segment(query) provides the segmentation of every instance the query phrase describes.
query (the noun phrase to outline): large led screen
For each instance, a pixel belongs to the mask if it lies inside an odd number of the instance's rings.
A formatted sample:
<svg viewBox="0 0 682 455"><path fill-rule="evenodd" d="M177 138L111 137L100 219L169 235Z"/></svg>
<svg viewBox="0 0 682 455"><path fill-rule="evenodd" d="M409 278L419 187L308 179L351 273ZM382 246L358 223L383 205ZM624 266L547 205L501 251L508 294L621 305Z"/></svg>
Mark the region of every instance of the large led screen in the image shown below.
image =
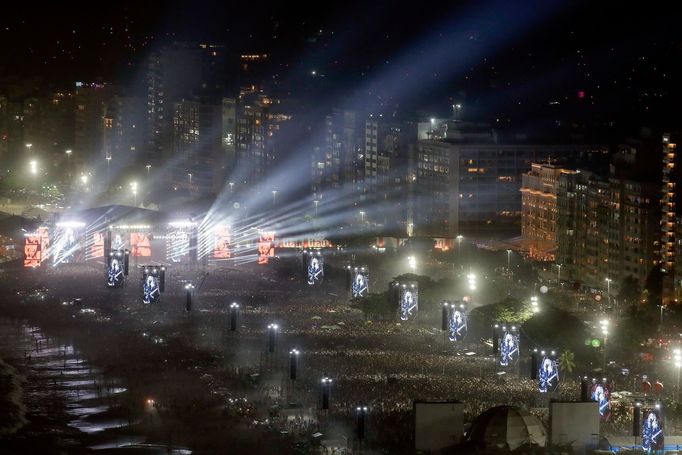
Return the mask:
<svg viewBox="0 0 682 455"><path fill-rule="evenodd" d="M140 257L151 257L151 247L149 235L145 233L130 233L130 242L131 248L130 252L131 256Z"/></svg>
<svg viewBox="0 0 682 455"><path fill-rule="evenodd" d="M367 267L354 267L351 285L352 298L361 298L367 295L369 291L368 279L369 272Z"/></svg>
<svg viewBox="0 0 682 455"><path fill-rule="evenodd" d="M160 298L159 277L159 273L158 269L148 268L144 270L143 279L143 304L149 304L158 302Z"/></svg>
<svg viewBox="0 0 682 455"><path fill-rule="evenodd" d="M538 374L538 390L543 393L551 393L556 391L559 385L560 380L559 373L559 366L555 353L545 353L539 357Z"/></svg>
<svg viewBox="0 0 682 455"><path fill-rule="evenodd" d="M518 331L511 327L502 327L501 336L499 340L500 360L500 365L504 367L510 367L515 365L518 363L520 351Z"/></svg>
<svg viewBox="0 0 682 455"><path fill-rule="evenodd" d="M123 285L124 277L124 254L120 250L115 252L111 252L109 258L107 266L107 285L110 287L119 287Z"/></svg>
<svg viewBox="0 0 682 455"><path fill-rule="evenodd" d="M645 409L642 413L642 448L646 451L658 451L663 449L664 445L664 434L662 413L661 413L660 409Z"/></svg>
<svg viewBox="0 0 682 455"><path fill-rule="evenodd" d="M230 228L227 226L222 226L216 228L214 232L213 241L212 255L213 259L228 259L232 256L230 245L231 247L231 237Z"/></svg>
<svg viewBox="0 0 682 455"><path fill-rule="evenodd" d="M63 263L79 263L84 262L84 240L85 233L84 228L84 224L68 223L60 226L58 223L55 233L54 244L52 248L52 258L55 265Z"/></svg>
<svg viewBox="0 0 682 455"><path fill-rule="evenodd" d="M322 255L319 253L312 252L308 255L307 274L307 284L311 286L321 284L324 278L324 263Z"/></svg>
<svg viewBox="0 0 682 455"><path fill-rule="evenodd" d="M274 241L275 239L275 232L261 232L259 237L258 248L258 264L268 264L270 257L274 257L275 253Z"/></svg>
<svg viewBox="0 0 682 455"><path fill-rule="evenodd" d="M610 390L608 386L605 382L594 382L591 389L590 394L592 400L597 402L599 406L599 414L601 419L605 421L610 417Z"/></svg>
<svg viewBox="0 0 682 455"><path fill-rule="evenodd" d="M42 239L40 234L29 234L24 237L24 267L36 267L40 266L42 259Z"/></svg>
<svg viewBox="0 0 682 455"><path fill-rule="evenodd" d="M462 305L455 305L451 312L449 324L449 341L459 341L465 338L468 330L466 308Z"/></svg>
<svg viewBox="0 0 682 455"><path fill-rule="evenodd" d="M418 288L416 283L410 283L408 284L402 284L400 287L399 302L400 306L399 307L400 319L404 321L413 320L416 318L418 310Z"/></svg>

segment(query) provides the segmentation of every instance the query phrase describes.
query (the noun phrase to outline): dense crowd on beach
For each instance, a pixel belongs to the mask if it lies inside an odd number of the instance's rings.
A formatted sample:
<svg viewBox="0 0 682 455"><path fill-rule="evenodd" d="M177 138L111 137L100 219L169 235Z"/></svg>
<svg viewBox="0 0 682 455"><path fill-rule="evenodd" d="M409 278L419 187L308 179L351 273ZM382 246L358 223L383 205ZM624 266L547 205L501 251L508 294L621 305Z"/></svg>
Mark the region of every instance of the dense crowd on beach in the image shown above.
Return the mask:
<svg viewBox="0 0 682 455"><path fill-rule="evenodd" d="M16 276L5 274L3 285L21 293L21 298L44 310L45 305L59 305L51 318L33 314L27 305L22 317L37 319L35 323L62 325L89 335L86 355L129 381L129 387L142 393L154 388L173 389L166 382L179 378L196 382L187 388L187 395L209 393L193 404L181 396L170 398L165 408L192 415L203 406L219 406L229 418L241 420L246 428L273 430L299 441L318 431L335 436L335 427L351 440L355 410L360 403L368 407L368 442L389 448L410 445L413 400L458 400L464 403L466 420L471 420L487 408L502 404L523 406L541 414L550 396L539 394L521 364L507 371L501 370L489 347L472 333L465 341L449 342L433 321L411 322L369 320L360 310L348 306L349 296L343 284L330 282L324 289L307 287L293 269L289 274L254 266L213 268L177 267L166 274L168 282L158 305L142 306L139 278L131 271L124 289L106 289L103 271L93 266L67 265L42 271L24 271ZM333 379L329 411L320 411L320 380L324 375ZM288 378L288 350L294 346L301 351L298 376L294 385ZM576 398L580 392L577 383L567 378L554 398ZM197 282L192 312L187 314L182 283ZM269 323L278 323L276 353L267 352L266 328ZM240 303L239 325L235 332L229 331L229 303ZM288 415L282 410L292 401L307 411ZM39 289L48 297L45 303L26 289ZM104 336L116 333L115 345ZM237 399L245 399L249 404L235 405ZM156 367L158 375L149 376ZM174 396L171 389L163 393Z"/></svg>

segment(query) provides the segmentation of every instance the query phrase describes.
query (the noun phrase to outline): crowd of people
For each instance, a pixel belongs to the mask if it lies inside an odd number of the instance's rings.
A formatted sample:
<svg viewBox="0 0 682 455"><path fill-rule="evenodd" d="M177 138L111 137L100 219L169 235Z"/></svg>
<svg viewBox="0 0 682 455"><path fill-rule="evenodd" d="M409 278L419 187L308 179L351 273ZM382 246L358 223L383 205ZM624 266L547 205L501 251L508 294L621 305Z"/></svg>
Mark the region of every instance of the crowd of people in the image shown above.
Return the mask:
<svg viewBox="0 0 682 455"><path fill-rule="evenodd" d="M107 289L105 269L80 265L66 265L42 271L27 272L18 279L5 276L5 284L18 289L40 286L50 289L51 301L34 305L60 305L51 317L33 314L25 307L24 317L35 317L38 323L55 326L74 337L74 344L85 343L84 353L103 369L125 379L134 402L142 402L153 393L167 414L178 414L180 420L199 414L203 409L219 407L223 416L252 429L286 433L295 440L309 437L315 431L335 433L329 422L338 422L351 439L356 406L361 403L368 407L368 442L397 450L409 442L413 399L463 401L467 421L490 407L503 404L534 408L546 407L549 396L537 393L537 386L520 367L501 373L490 347L477 342L475 334L456 342L447 341L447 333L423 323L410 321L370 321L358 310L348 307L349 293L343 285L326 280L324 286L312 287L305 284L305 275L296 269L288 275L256 265L213 269L185 268L166 271L167 288L156 305L142 305L141 277L131 271L122 289ZM294 400L303 409L317 410L304 417L283 418L283 414L271 414L272 407ZM288 378L288 350L295 345L301 352L298 376L294 385ZM321 379L324 375L333 379L329 411L320 412ZM566 379L553 398L576 398L579 394L578 384ZM269 323L279 324L275 353L268 352L266 328ZM195 282L193 311L185 312L184 282ZM240 303L238 328L233 333L229 327L229 304ZM77 312L84 307L93 309L100 319ZM79 305L61 305L66 299L81 298ZM131 403L132 412L142 413L141 407ZM196 441L185 433L189 444Z"/></svg>

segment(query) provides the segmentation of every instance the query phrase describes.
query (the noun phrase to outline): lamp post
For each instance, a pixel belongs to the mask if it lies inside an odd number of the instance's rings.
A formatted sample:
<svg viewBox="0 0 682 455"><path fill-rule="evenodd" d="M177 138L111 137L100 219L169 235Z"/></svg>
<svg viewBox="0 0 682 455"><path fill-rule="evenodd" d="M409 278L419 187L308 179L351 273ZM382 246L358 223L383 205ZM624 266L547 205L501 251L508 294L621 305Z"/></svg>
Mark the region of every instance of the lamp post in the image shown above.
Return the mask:
<svg viewBox="0 0 682 455"><path fill-rule="evenodd" d="M276 324L272 324L272 323L267 326L268 340L268 351L269 353L273 353L275 352L276 340L276 336L278 329L278 325Z"/></svg>
<svg viewBox="0 0 682 455"><path fill-rule="evenodd" d="M275 207L276 203L276 196L278 191L273 189L272 191L273 203L273 207Z"/></svg>
<svg viewBox="0 0 682 455"><path fill-rule="evenodd" d="M510 271L510 259L512 250L510 249L508 249L506 250L507 254L507 270Z"/></svg>
<svg viewBox="0 0 682 455"><path fill-rule="evenodd" d="M676 368L677 372L676 389L676 396L675 400L679 402L679 390L680 374L680 370L682 366L682 352L680 349L676 349L672 352L674 352L674 364Z"/></svg>
<svg viewBox="0 0 682 455"><path fill-rule="evenodd" d="M149 179L150 173L151 164L148 164L144 167L146 167L147 173L147 180Z"/></svg>
<svg viewBox="0 0 682 455"><path fill-rule="evenodd" d="M611 306L611 300L610 289L610 285L612 281L613 280L607 277L605 280L607 284L607 298L609 306Z"/></svg>
<svg viewBox="0 0 682 455"><path fill-rule="evenodd" d="M186 295L186 308L185 308L187 312L190 312L192 308L192 292L194 288L195 287L191 284L189 283L185 285Z"/></svg>
<svg viewBox="0 0 682 455"><path fill-rule="evenodd" d="M604 370L606 367L606 349L607 345L608 333L609 320L607 319L602 319L600 322L601 331L603 336L604 336L603 353L603 364Z"/></svg>
<svg viewBox="0 0 682 455"><path fill-rule="evenodd" d="M557 264L558 272L558 287L561 287L561 270L562 264Z"/></svg>
<svg viewBox="0 0 682 455"><path fill-rule="evenodd" d="M237 321L238 317L239 305L235 302L233 302L230 306L230 330L232 331L236 331L237 329Z"/></svg>
<svg viewBox="0 0 682 455"><path fill-rule="evenodd" d="M230 190L230 194L233 194L234 182L229 182Z"/></svg>
<svg viewBox="0 0 682 455"><path fill-rule="evenodd" d="M462 105L459 103L452 105L454 113L455 120L459 120L459 114L462 108Z"/></svg>
<svg viewBox="0 0 682 455"><path fill-rule="evenodd" d="M356 425L357 437L361 445L364 439L365 435L365 425L366 417L368 410L367 406L361 404L361 405L356 407Z"/></svg>
<svg viewBox="0 0 682 455"><path fill-rule="evenodd" d="M192 181L192 173L188 173L189 181L189 185L191 191Z"/></svg>
<svg viewBox="0 0 682 455"><path fill-rule="evenodd" d="M300 351L294 348L289 351L290 369L289 367L290 379L293 381L297 380L298 361Z"/></svg>
<svg viewBox="0 0 682 455"><path fill-rule="evenodd" d="M359 213L361 217L361 223L364 223L365 212L364 211L360 211Z"/></svg>
<svg viewBox="0 0 682 455"><path fill-rule="evenodd" d="M110 162L112 158L110 155L107 155L105 159L106 159L107 164L106 173L106 190L108 193L110 186Z"/></svg>
<svg viewBox="0 0 682 455"><path fill-rule="evenodd" d="M137 206L137 188L138 190L137 182L133 181L135 182L131 182L130 187L131 185L131 190L134 197L134 205Z"/></svg>
<svg viewBox="0 0 682 455"><path fill-rule="evenodd" d="M476 284L477 277L474 273L470 273L467 275L468 287L470 291L475 291L477 287Z"/></svg>
<svg viewBox="0 0 682 455"><path fill-rule="evenodd" d="M458 259L460 263L460 266L463 270L462 257L462 248L461 244L464 237L464 236L460 234L456 236L457 244L458 244L457 249L457 253Z"/></svg>
<svg viewBox="0 0 682 455"><path fill-rule="evenodd" d="M324 376L321 381L322 385L322 401L321 406L322 410L329 410L330 402L330 394L332 382L332 379L326 376Z"/></svg>
<svg viewBox="0 0 682 455"><path fill-rule="evenodd" d="M319 199L318 201L317 199L313 201L315 206L315 217L319 216L318 215L318 209Z"/></svg>

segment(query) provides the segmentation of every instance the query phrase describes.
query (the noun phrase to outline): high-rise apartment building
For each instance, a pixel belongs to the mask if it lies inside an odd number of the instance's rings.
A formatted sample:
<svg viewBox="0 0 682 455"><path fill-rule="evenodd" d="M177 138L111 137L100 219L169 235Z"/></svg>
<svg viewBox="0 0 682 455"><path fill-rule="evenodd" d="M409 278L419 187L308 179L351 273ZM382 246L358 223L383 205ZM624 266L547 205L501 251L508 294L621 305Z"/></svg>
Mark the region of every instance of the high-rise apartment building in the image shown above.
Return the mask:
<svg viewBox="0 0 682 455"><path fill-rule="evenodd" d="M637 174L618 171L619 163L614 163L607 177L584 170L560 174L558 181L557 204L557 234L558 246L556 262L562 265L562 275L587 287L605 290L610 289L614 295L627 277L636 279L640 286L644 286L648 275L657 264L659 248L659 186L654 181L637 178Z"/></svg>
<svg viewBox="0 0 682 455"><path fill-rule="evenodd" d="M411 154L409 162L408 181L412 186L410 214L406 225L416 227L412 235L428 235L440 237L452 237L462 233L469 235L509 235L518 232L522 210L521 191L522 175L530 171L533 162L571 162L586 153L598 148L582 145L530 144L520 142L500 143L492 130L482 125L453 122L439 124L435 122L436 126L430 136L435 139L419 141ZM433 198L427 196L432 193L438 196Z"/></svg>
<svg viewBox="0 0 682 455"><path fill-rule="evenodd" d="M680 188L682 181L682 165L677 147L680 140L680 135L675 133L664 133L662 139L662 162L661 217L660 221L661 233L660 243L661 247L661 270L664 274L663 287L663 304L678 303L682 298L682 268L678 265L682 258L682 220L680 216L681 211Z"/></svg>
<svg viewBox="0 0 682 455"><path fill-rule="evenodd" d="M341 191L355 195L362 193L362 182L364 178L365 162L364 155L365 125L359 114L353 111L339 111L334 112L325 118L325 127L322 140L319 145L314 151L311 162L312 188L313 193L319 198L325 198L327 193Z"/></svg>
<svg viewBox="0 0 682 455"><path fill-rule="evenodd" d="M245 94L237 98L222 98L222 135L221 139L225 166L225 178L237 186L237 191L259 191L268 190L268 180L274 171L280 152L278 140L282 130L291 119L291 115L282 111L279 100L273 99L263 94Z"/></svg>
<svg viewBox="0 0 682 455"><path fill-rule="evenodd" d="M95 164L99 159L103 161L107 155L103 145L104 131L104 119L105 107L110 101L113 95L113 87L107 84L76 82L74 97L75 110L74 119L74 141L73 154L80 161L88 161Z"/></svg>
<svg viewBox="0 0 682 455"><path fill-rule="evenodd" d="M173 43L150 56L147 63L146 81L148 137L145 160L155 165L159 164L163 158L169 158L172 148L172 123L174 112L174 103L184 99L200 98L210 102L218 103L226 90L225 51L224 46L216 44Z"/></svg>
<svg viewBox="0 0 682 455"><path fill-rule="evenodd" d="M362 192L358 196L358 202L363 209L368 212L368 219L372 222L383 226L385 230L404 233L406 228L404 224L407 217L407 174L409 147L417 142L417 124L410 122L387 121L375 116L370 116L365 123L364 160L364 171L360 177Z"/></svg>
<svg viewBox="0 0 682 455"><path fill-rule="evenodd" d="M572 174L576 172L559 166L548 164L533 163L530 172L523 174L521 191L522 199L522 207L521 230L523 241L523 247L532 258L540 260L554 260L557 243L557 203L558 179L561 174Z"/></svg>
<svg viewBox="0 0 682 455"><path fill-rule="evenodd" d="M171 169L171 183L174 189L187 188L190 193L199 195L216 194L221 187L220 181L222 161L221 136L222 111L220 105L184 100L174 104L173 119L172 152L173 159L170 163Z"/></svg>

